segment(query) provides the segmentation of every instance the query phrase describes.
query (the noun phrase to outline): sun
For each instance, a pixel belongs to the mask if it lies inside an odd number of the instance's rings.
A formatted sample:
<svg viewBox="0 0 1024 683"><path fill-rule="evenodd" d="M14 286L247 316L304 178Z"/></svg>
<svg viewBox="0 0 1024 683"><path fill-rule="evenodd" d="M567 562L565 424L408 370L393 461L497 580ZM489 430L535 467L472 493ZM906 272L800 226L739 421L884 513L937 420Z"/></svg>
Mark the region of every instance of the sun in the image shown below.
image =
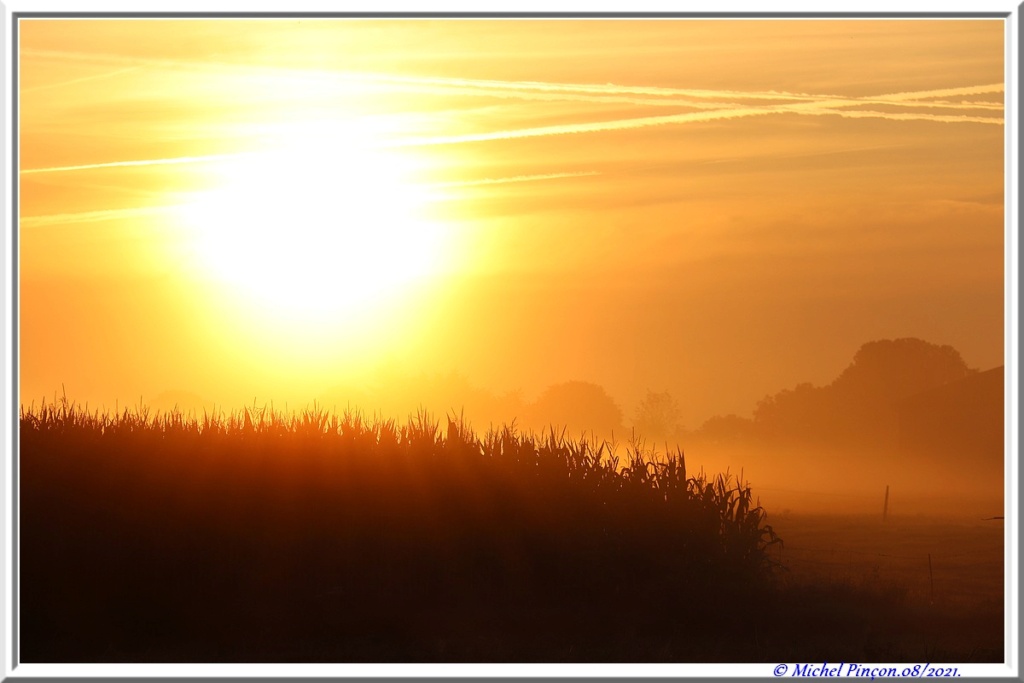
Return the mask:
<svg viewBox="0 0 1024 683"><path fill-rule="evenodd" d="M350 316L380 307L438 271L443 266L446 230L426 213L428 198L422 186L415 181L411 161L392 150L369 147L357 140L340 141L306 140L273 150L240 156L217 162L210 188L192 196L183 208L184 220L190 229L193 255L206 273L263 309L279 316L315 318Z"/></svg>

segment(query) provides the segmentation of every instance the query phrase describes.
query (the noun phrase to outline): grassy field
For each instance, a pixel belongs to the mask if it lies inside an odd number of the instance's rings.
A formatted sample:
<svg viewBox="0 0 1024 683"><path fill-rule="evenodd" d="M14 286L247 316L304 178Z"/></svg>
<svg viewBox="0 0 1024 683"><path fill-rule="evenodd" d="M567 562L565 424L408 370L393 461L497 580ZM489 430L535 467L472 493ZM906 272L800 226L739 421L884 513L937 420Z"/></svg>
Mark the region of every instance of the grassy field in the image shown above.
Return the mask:
<svg viewBox="0 0 1024 683"><path fill-rule="evenodd" d="M1002 661L1004 630L1004 532L1002 520L984 520L971 516L891 516L884 523L879 515L807 515L785 514L771 518L786 544L772 555L782 565L780 585L802 596L793 629L811 637L806 627L816 619L829 625L816 636L825 642L817 645L813 640L786 640L784 628L775 629L779 648L801 641L801 648L819 651L830 642L832 660L913 661ZM838 644L834 635L843 632L847 634Z"/></svg>
<svg viewBox="0 0 1024 683"><path fill-rule="evenodd" d="M948 528L782 517L774 529L751 489L730 478L689 471L682 453L653 462L638 446L611 455L604 445L567 440L554 431L537 437L508 428L478 436L456 419L441 423L421 414L402 425L312 410L290 418L257 409L220 417L149 416L143 408L116 415L91 414L64 402L23 411L20 424L21 658L28 662L135 662L724 661L917 661L930 652L955 661L1002 661L1001 586L989 566L975 573L966 563L955 580L953 557L935 558L935 600L921 596L918 571L901 574L839 560L825 573L799 556L832 551L874 553L893 548L918 559L945 535L955 545ZM965 586L977 579L985 598L973 598ZM1002 551L992 540L986 558ZM969 626L969 637L950 637Z"/></svg>

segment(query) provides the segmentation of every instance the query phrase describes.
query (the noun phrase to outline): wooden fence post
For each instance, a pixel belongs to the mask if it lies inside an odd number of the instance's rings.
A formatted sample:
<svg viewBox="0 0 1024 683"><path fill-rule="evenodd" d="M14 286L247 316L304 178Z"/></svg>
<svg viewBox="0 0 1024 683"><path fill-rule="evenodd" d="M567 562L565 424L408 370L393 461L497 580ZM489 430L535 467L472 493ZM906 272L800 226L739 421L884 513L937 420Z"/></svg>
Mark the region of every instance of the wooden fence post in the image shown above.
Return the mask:
<svg viewBox="0 0 1024 683"><path fill-rule="evenodd" d="M931 554L929 552L928 557L929 574L930 584L930 599L931 603L934 603L934 584L932 566Z"/></svg>

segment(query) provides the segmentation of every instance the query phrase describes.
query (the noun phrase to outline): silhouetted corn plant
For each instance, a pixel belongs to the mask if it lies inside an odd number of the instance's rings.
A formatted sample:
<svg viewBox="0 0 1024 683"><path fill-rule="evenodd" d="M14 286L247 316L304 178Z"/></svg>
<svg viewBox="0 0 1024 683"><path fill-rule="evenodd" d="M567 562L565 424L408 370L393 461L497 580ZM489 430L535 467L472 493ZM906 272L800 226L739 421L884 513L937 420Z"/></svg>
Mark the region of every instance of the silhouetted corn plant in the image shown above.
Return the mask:
<svg viewBox="0 0 1024 683"><path fill-rule="evenodd" d="M562 531L570 544L592 532L609 545L604 554L639 552L641 539L652 535L652 548L680 566L728 566L740 573L759 576L771 573L768 546L781 543L748 485L729 475L688 474L683 450L660 457L634 437L621 459L614 444L571 438L553 426L540 436L520 432L514 423L489 430L479 439L462 415L448 415L446 430L423 409L410 416L405 425L382 419L367 420L357 411L347 410L340 416L316 404L293 416L255 405L235 412L186 415L178 410L153 414L143 405L118 413L87 412L64 398L20 409L23 460L44 452L52 459L72 457L82 444L90 443L91 462L159 462L186 478L216 460L222 468L234 467L264 490L273 490L276 476L300 480L305 467L314 487L333 490L352 507L369 498L369 487L398 515L443 515L437 525L452 524L451 519L473 520L473 510L498 516L508 528L493 528L494 536ZM247 457L258 451L266 472L244 473ZM501 512L486 512L501 504Z"/></svg>

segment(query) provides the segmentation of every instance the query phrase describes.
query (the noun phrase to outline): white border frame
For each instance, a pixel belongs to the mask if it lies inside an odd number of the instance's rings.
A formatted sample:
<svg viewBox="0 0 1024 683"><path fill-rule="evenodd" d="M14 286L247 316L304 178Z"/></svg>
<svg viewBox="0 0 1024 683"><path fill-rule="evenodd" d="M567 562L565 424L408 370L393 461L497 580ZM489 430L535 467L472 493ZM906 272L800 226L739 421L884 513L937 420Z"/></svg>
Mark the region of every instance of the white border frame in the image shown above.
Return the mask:
<svg viewBox="0 0 1024 683"><path fill-rule="evenodd" d="M138 15L237 13L248 15L263 13L294 14L298 13L497 14L630 14L651 13L735 15L785 19L814 18L887 18L893 15L921 14L925 18L957 14L1006 14L1005 119L1006 123L1005 196L1006 218L1005 288L1006 446L1009 456L1006 463L1006 664L961 664L962 677L1020 678L1019 507L1019 425L1019 248L1018 221L1019 159L1018 115L1020 8L1008 1L990 0L975 3L927 2L920 0L802 1L786 0L768 5L747 0L724 0L697 7L670 0L632 0L626 8L603 2L528 0L483 5L468 0L423 4L408 0L347 3L329 0L294 0L288 3L265 0L190 0L141 2L137 0L8 0L0 6L0 25L3 37L0 58L4 97L4 162L1 168L4 230L0 287L0 304L3 310L3 368L0 372L0 442L3 448L2 499L0 510L0 555L2 559L2 620L0 624L0 678L77 677L230 677L259 678L340 676L370 678L395 677L632 677L771 678L773 664L640 664L636 665L522 664L464 665L429 664L247 665L194 664L134 665L13 664L13 549L15 517L12 513L15 410L13 364L15 322L10 310L13 299L14 229L12 222L15 159L10 143L14 138L12 99L15 66L11 51L16 13L90 14L99 12ZM876 664L902 669L906 664Z"/></svg>

